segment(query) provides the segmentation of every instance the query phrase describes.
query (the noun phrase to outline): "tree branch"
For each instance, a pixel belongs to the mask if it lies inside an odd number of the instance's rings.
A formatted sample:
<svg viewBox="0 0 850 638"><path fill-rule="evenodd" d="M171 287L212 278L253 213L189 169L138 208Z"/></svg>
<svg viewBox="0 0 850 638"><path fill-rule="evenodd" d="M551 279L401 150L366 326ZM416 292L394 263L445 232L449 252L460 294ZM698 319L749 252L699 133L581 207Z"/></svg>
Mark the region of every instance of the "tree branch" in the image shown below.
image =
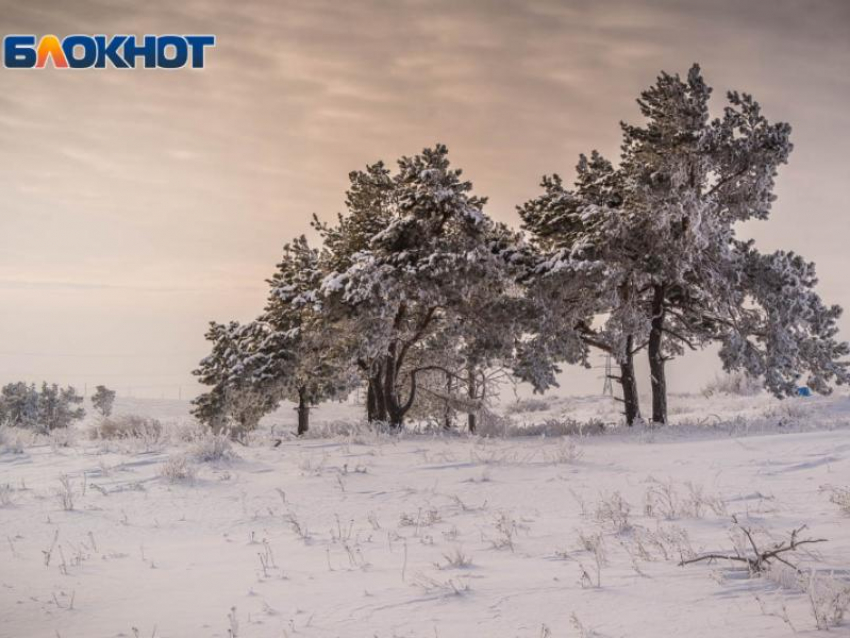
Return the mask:
<svg viewBox="0 0 850 638"><path fill-rule="evenodd" d="M722 560L745 562L753 572L764 572L774 559L790 567L799 573L803 573L799 568L780 555L796 551L803 545L827 542L825 538L798 540L798 534L807 528L805 524L791 532L790 541L781 541L765 551L759 549L750 529L737 523L737 518L733 516L733 521L746 537L753 552L753 556L743 556L737 553L735 555L716 553L710 553L679 561L679 566L705 561Z"/></svg>
<svg viewBox="0 0 850 638"><path fill-rule="evenodd" d="M662 332L663 332L683 342L693 351L697 349L690 340L666 326L662 328Z"/></svg>
<svg viewBox="0 0 850 638"><path fill-rule="evenodd" d="M398 354L396 361L397 366L399 369L410 347L420 340L424 334L425 331L431 322L439 306L435 306L430 308L429 308L416 330L410 339L404 342Z"/></svg>

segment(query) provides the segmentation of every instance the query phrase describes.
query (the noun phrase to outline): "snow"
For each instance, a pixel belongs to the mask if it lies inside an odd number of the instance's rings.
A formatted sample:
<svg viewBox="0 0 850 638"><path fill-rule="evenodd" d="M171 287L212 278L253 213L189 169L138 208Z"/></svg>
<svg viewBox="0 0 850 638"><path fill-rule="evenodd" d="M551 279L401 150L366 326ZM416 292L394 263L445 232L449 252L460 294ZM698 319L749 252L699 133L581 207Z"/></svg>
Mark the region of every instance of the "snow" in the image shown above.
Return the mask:
<svg viewBox="0 0 850 638"><path fill-rule="evenodd" d="M0 483L11 502L0 509L0 638L135 636L164 638L317 636L528 637L552 636L756 638L791 635L784 613L800 634L815 634L808 595L771 577L750 577L730 565L699 563L679 568L680 552L732 551L731 517L777 539L805 523L805 535L829 539L796 560L849 587L850 517L830 500L830 487L850 487L850 397L843 395L780 402L766 396L671 396L671 426L665 430L617 429L582 437L473 437L407 433L400 437L351 428L347 435L318 436L360 418L363 406L331 403L314 411L314 438L273 443L280 432L292 430L295 416L289 405L270 417L249 446L233 446L234 457L204 463L197 460L197 448L210 440L180 442L186 403L117 400L115 410L159 416L175 434L166 440L93 442L80 433L69 448L39 438L20 452L0 451ZM517 424L530 426L563 418L614 420L616 408L607 398L548 397L506 409ZM186 459L196 479L170 482L162 474L170 459ZM68 475L75 495L74 510L64 511L58 497L61 475ZM679 506L668 517L654 495L667 492ZM617 496L630 507L626 526L616 522ZM587 545L601 534L601 569ZM48 566L44 556L59 533ZM831 635L847 635L847 622Z"/></svg>

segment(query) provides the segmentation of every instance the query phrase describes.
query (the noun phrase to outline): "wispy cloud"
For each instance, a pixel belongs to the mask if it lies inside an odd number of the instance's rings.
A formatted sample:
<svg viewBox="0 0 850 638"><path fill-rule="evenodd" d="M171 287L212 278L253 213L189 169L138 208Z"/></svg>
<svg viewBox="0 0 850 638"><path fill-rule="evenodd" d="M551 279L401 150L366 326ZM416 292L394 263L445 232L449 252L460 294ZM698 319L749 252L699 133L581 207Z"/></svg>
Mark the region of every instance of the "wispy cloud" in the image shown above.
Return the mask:
<svg viewBox="0 0 850 638"><path fill-rule="evenodd" d="M850 81L845 69L850 56L850 2L631 0L599 1L453 0L278 1L270 0L147 0L32 0L3 3L3 30L8 33L214 32L219 40L203 72L0 72L0 274L1 289L85 290L94 307L87 320L98 322L96 293L117 289L183 292L221 285L220 306L182 306L179 314L167 296L152 304L180 326L201 326L210 313L233 313L233 297L254 304L285 240L308 229L312 212L328 218L341 208L348 171L380 158L389 160L437 141L446 142L499 219L515 222L514 206L534 194L541 173L558 171L569 175L578 153L595 148L616 156L619 119L636 120L635 96L662 69L681 71L700 60L720 99L725 88L743 88L762 98L769 116L792 121L797 150L781 176L776 221L753 231L768 243L794 246L800 241L799 215L807 214L805 252L812 258L843 254L843 237L834 231L849 203L843 186L850 178L844 150L850 146ZM841 271L820 270L825 287L847 304L850 297ZM73 332L57 312L56 331Z"/></svg>

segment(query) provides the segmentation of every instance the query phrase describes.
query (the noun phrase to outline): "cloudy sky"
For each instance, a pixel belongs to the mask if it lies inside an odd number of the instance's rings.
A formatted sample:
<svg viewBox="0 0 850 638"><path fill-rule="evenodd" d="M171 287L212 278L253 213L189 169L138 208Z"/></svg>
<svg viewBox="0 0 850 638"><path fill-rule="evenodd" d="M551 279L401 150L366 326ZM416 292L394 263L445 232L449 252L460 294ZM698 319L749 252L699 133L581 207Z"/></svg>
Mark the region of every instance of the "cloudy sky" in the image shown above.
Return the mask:
<svg viewBox="0 0 850 638"><path fill-rule="evenodd" d="M516 224L515 206L534 195L543 173L571 175L578 153L595 148L615 158L619 139L618 121L638 119L634 98L663 70L685 73L692 62L700 62L720 108L723 93L730 88L753 92L770 118L791 122L796 152L779 176L778 200L772 220L742 229L765 249L793 248L818 263L825 298L850 307L847 217L850 212L850 4L844 0L593 1L419 0L368 1L166 0L0 0L1 34L214 33L219 40L204 71L25 71L0 68L0 382L47 379L76 385L103 383L140 396L190 396L198 391L188 371L205 352L204 331L208 320L250 319L263 307L265 285L285 241L308 230L312 212L327 220L341 210L348 172L377 159L392 160L440 140L483 195L489 195L491 216ZM709 352L673 366L673 390L696 390L718 367ZM590 392L602 385L595 371L565 376L569 391Z"/></svg>

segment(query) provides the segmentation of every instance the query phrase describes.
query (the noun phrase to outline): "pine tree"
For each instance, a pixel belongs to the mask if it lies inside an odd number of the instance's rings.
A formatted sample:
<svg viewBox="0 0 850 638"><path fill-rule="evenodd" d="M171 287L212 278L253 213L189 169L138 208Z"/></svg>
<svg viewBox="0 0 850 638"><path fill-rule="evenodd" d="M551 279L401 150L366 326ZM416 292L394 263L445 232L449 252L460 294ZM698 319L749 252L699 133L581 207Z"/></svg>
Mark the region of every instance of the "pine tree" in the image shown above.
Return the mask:
<svg viewBox="0 0 850 638"><path fill-rule="evenodd" d="M557 177L543 179L544 194L519 209L525 225L543 254L529 281L535 286L544 286L544 299L553 279L580 291L555 297L555 312L567 320L542 324L542 340L575 344L577 332L584 343L610 350L621 362L621 381L630 379L628 357L646 346L649 358L654 422L667 422L666 360L716 340L722 342L725 365L760 371L769 390L787 392L795 375L808 370L813 389L827 391L827 380L846 382L845 368L839 361L846 346L835 340L834 323L839 309L824 306L812 289L815 281L801 261L783 253L763 258L749 244L736 240L736 223L769 217L777 168L786 162L791 150L789 125L769 122L752 96L731 92L721 118L709 119L710 90L696 65L685 80L662 72L655 85L642 93L638 103L646 124L642 126L622 125L623 143L619 167L615 167L595 153L580 160L575 188L568 192ZM766 308L770 281L778 277L779 270L801 284L785 288L796 297L771 300L782 312ZM592 330L582 313L589 317L607 314L603 329ZM581 350L544 353L564 358ZM587 294L599 301L595 307L586 303ZM754 313L763 319L748 322ZM628 418L628 391L624 385Z"/></svg>
<svg viewBox="0 0 850 638"><path fill-rule="evenodd" d="M352 388L353 374L349 361L344 356L345 339L334 331L323 310L317 296L324 274L319 251L310 248L305 237L301 236L284 247L284 256L272 278L268 280L270 292L265 312L259 319L270 328L269 335L258 349L264 360L257 373L260 383L277 385L283 397L297 403L298 419L297 434L304 434L309 428L309 408L319 402L346 394Z"/></svg>
<svg viewBox="0 0 850 638"><path fill-rule="evenodd" d="M738 242L736 246L741 262L742 276L736 294L738 301L733 319L722 323L722 346L720 355L726 370L744 370L750 375L763 377L766 388L779 397L796 395L801 378L811 390L824 394L831 393L831 383L845 384L850 382L850 363L843 359L850 353L850 345L837 340L837 321L843 312L839 306L826 306L814 290L817 281L814 264L791 252L779 251L764 255L755 250L752 242Z"/></svg>
<svg viewBox="0 0 850 638"><path fill-rule="evenodd" d="M616 380L621 384L626 421L631 426L640 415L633 356L643 345L648 330L638 316L644 283L638 271L632 267L628 210L623 210L625 176L595 150L589 158L581 154L576 171L577 178L572 190L566 189L559 175L543 177L543 194L521 206L518 211L537 251L523 280L537 320L532 330L533 338L523 346L522 367L516 372L541 392L554 384L559 362L588 364L588 349L592 347L614 356L621 371ZM594 318L607 313L607 319L601 328L593 328Z"/></svg>
<svg viewBox="0 0 850 638"><path fill-rule="evenodd" d="M94 407L103 417L107 417L111 414L116 394L116 392L102 385L97 385L95 391L95 392L92 396L91 400Z"/></svg>
<svg viewBox="0 0 850 638"><path fill-rule="evenodd" d="M257 427L260 419L278 407L281 397L273 382L261 383L256 375L265 363L265 358L257 355L257 344L262 343L268 332L266 327L256 322L243 325L236 322L225 324L211 322L206 337L212 344L211 353L201 361L194 373L204 385L212 386L210 390L193 400L193 414L202 422L208 425L217 433L227 433L238 439Z"/></svg>
<svg viewBox="0 0 850 638"><path fill-rule="evenodd" d="M84 418L85 410L81 407L74 407L81 405L84 399L78 394L75 388L71 387L60 388L57 384L48 384L44 382L38 396L38 423L40 428L47 432L62 428L67 428L72 422Z"/></svg>
<svg viewBox="0 0 850 638"><path fill-rule="evenodd" d="M0 423L14 427L19 427L33 429L38 427L38 391L35 385L22 382L5 384L0 392Z"/></svg>
<svg viewBox="0 0 850 638"><path fill-rule="evenodd" d="M509 273L512 238L505 228L493 223L483 212L486 200L472 194L472 183L461 178L461 171L450 167L446 146L438 145L415 156L399 159L397 174L390 174L380 163L350 176L352 184L347 201L352 214L341 219L337 228L322 227L332 266L321 287L321 303L336 323L338 334L357 335L349 341L349 356L368 380L367 404L371 415L388 421L395 428L399 428L415 400L420 379L438 370L451 377L457 374L428 357L434 343L445 341L451 334L467 366L487 365L485 356L476 361L478 340L483 339L486 331L495 332L495 324L486 322L491 305L482 300L501 298L513 280ZM502 338L513 344L510 324L502 326ZM484 348L488 355L497 353L493 348ZM464 382L472 389L468 375Z"/></svg>
<svg viewBox="0 0 850 638"><path fill-rule="evenodd" d="M269 283L270 290L265 312L254 321L244 325L232 322L228 325L212 323L206 338L213 343L211 354L203 360L195 373L202 383L213 387L195 400L194 415L217 431L227 430L235 437L255 428L263 416L275 410L284 399L297 403L298 419L297 434L302 435L309 429L309 409L314 403L341 395L350 388L351 374L346 360L339 356L339 341L327 333L328 324L318 302L317 291L323 277L318 252L310 247L302 235L284 247L283 257Z"/></svg>

